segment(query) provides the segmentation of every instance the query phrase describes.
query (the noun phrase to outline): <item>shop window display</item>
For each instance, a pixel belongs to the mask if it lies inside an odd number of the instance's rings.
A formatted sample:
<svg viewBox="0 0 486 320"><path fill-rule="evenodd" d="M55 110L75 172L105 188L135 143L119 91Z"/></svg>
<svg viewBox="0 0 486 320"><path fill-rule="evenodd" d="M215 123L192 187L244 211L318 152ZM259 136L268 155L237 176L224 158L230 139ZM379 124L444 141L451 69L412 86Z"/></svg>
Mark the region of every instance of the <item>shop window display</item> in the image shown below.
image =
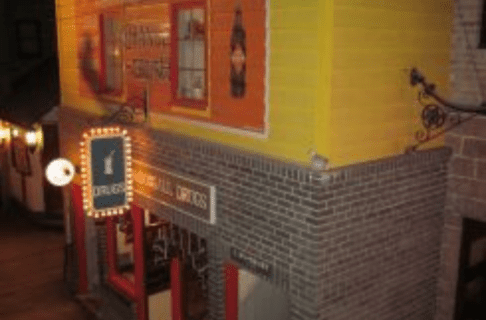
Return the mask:
<svg viewBox="0 0 486 320"><path fill-rule="evenodd" d="M171 275L170 270L173 259L176 258L181 261L181 278L182 299L181 304L184 318L188 320L205 320L209 319L207 310L208 284L208 273L207 244L206 239L202 238L186 229L151 215L150 215L148 227L146 217L146 266L147 282L146 287L148 295L153 295L170 289L171 285Z"/></svg>
<svg viewBox="0 0 486 320"><path fill-rule="evenodd" d="M185 299L184 304L185 314L186 320L204 320L208 319L207 308L208 287L207 276L208 263L207 258L207 247L206 240L191 233L189 236L189 249L183 264L183 281L184 285L183 289L185 294L183 296Z"/></svg>
<svg viewBox="0 0 486 320"><path fill-rule="evenodd" d="M129 280L133 282L134 278L134 242L133 223L132 216L130 211L129 211L123 215L117 218L116 223L116 265L118 273L122 275Z"/></svg>
<svg viewBox="0 0 486 320"><path fill-rule="evenodd" d="M161 291L170 289L170 268L172 258L176 256L176 252L170 242L172 232L170 224L166 221L159 218L152 214L147 214L149 219L146 218L145 230L146 250L146 268L147 282L146 287L148 295Z"/></svg>

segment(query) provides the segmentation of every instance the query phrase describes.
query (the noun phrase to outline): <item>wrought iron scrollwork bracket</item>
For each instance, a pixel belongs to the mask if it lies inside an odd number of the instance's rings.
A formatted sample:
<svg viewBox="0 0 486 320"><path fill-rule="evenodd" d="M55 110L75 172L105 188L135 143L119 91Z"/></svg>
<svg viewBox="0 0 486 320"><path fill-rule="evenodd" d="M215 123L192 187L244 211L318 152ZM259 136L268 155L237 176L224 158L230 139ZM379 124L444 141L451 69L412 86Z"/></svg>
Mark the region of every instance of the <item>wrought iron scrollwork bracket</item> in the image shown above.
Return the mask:
<svg viewBox="0 0 486 320"><path fill-rule="evenodd" d="M486 115L486 104L484 103L477 107L473 107L462 105L454 104L439 96L436 91L436 86L432 83L427 82L425 78L417 69L413 68L410 73L410 83L413 87L419 85L421 86L418 96L418 101L423 107L421 114L421 120L423 129L418 130L415 134L415 138L418 142L413 145L408 147L406 151L413 151L423 144L435 139L440 136L478 115Z"/></svg>

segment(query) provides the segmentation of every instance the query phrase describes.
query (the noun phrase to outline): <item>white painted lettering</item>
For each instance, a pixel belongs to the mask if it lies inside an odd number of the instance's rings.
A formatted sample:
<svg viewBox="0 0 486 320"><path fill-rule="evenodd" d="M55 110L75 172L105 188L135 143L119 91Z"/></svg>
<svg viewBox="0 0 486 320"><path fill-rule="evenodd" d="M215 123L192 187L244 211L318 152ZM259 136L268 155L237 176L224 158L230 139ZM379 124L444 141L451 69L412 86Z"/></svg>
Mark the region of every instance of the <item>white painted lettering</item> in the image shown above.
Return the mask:
<svg viewBox="0 0 486 320"><path fill-rule="evenodd" d="M119 184L114 184L106 186L94 186L93 189L93 198L97 198L103 196L110 196L110 195L123 193L125 190L125 184L123 183L117 183Z"/></svg>

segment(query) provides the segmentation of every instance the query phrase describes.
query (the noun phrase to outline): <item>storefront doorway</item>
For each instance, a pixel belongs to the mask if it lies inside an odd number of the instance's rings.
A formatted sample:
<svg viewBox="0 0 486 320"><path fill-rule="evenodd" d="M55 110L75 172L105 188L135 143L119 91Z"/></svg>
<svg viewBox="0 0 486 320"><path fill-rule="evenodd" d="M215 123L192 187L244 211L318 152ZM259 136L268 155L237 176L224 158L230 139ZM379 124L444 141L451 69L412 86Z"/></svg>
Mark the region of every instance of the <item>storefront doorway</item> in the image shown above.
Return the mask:
<svg viewBox="0 0 486 320"><path fill-rule="evenodd" d="M251 271L238 267L236 264L230 263L225 267L226 287L226 320L267 320L271 319L288 320L290 316L289 310L290 306L288 295L280 288L276 286L269 281Z"/></svg>
<svg viewBox="0 0 486 320"><path fill-rule="evenodd" d="M469 219L464 219L463 228L463 235L461 247L458 283L457 290L456 311L455 320L467 320L486 319L486 223Z"/></svg>
<svg viewBox="0 0 486 320"><path fill-rule="evenodd" d="M146 218L145 236L146 242L146 260L147 290L149 314L149 320L156 319L179 319L179 312L184 320L209 320L208 309L208 271L207 240L186 229L162 219L152 214L148 214Z"/></svg>
<svg viewBox="0 0 486 320"><path fill-rule="evenodd" d="M137 209L128 212L122 216L107 219L107 252L109 268L108 280L120 293L137 304L139 320L209 320L208 303L208 263L207 240L186 228L182 227L145 210Z"/></svg>

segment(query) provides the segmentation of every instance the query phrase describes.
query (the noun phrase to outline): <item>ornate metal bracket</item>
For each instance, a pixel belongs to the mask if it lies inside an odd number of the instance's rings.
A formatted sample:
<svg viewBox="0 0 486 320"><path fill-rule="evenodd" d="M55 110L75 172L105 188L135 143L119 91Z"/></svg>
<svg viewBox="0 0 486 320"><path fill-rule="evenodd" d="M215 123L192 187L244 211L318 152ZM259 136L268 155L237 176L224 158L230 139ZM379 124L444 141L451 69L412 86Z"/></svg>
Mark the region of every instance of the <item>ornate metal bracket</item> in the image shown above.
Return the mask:
<svg viewBox="0 0 486 320"><path fill-rule="evenodd" d="M418 142L406 149L409 151L415 151L420 145L433 140L478 115L486 115L486 104L484 103L477 107L473 107L455 104L448 101L440 97L436 92L436 87L433 83L428 83L425 78L417 69L413 68L410 74L410 82L412 86L421 85L421 89L418 94L418 101L423 107L421 115L421 119L423 128L415 133L415 138Z"/></svg>

